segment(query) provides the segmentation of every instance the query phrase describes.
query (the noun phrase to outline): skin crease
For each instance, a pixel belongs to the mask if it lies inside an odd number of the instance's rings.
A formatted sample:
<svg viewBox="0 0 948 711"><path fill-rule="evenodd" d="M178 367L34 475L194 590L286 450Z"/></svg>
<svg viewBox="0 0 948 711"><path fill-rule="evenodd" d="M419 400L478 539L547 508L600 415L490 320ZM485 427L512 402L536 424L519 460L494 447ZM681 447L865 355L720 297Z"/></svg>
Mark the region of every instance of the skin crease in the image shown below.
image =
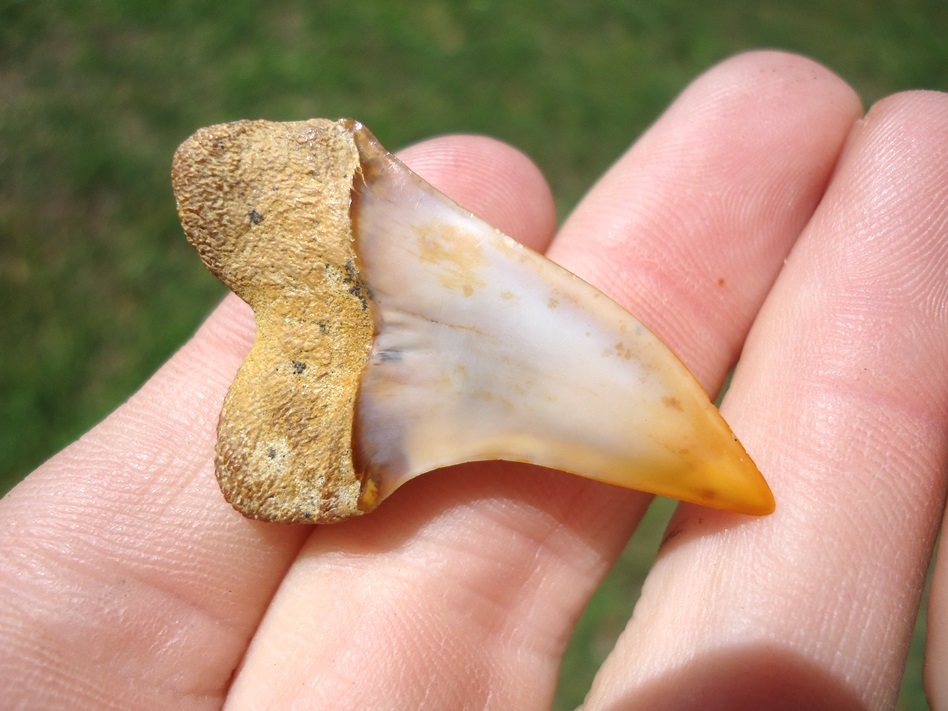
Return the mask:
<svg viewBox="0 0 948 711"><path fill-rule="evenodd" d="M881 709L893 707L928 558L943 514L948 434L948 97L932 93L897 94L863 114L857 97L837 76L804 58L766 51L738 56L702 74L592 189L552 242L549 254L632 310L677 352L711 392L742 354L723 412L774 488L778 512L758 520L689 506L680 506L630 622L595 681L583 709ZM543 709L552 700L561 654L577 616L637 525L651 498L567 475L500 463L469 465L414 479L370 516L325 528L286 527L246 521L222 501L212 473L214 426L224 393L253 336L250 309L229 297L173 359L115 414L24 480L0 504L0 696L13 708L450 708ZM555 222L549 190L532 164L514 150L484 138L452 137L417 145L400 154L410 167L465 206L536 249L551 243ZM936 562L926 686L934 709L948 708L948 571L944 557Z"/></svg>

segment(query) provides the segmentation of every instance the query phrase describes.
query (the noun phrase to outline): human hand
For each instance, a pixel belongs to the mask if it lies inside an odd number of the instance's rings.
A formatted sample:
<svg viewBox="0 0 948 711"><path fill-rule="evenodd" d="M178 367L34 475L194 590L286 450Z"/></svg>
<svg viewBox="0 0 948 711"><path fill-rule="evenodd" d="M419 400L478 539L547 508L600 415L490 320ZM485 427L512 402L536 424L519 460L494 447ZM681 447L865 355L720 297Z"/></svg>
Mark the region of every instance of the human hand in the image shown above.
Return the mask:
<svg viewBox="0 0 948 711"><path fill-rule="evenodd" d="M742 357L722 411L775 490L777 513L759 520L682 504L678 509L630 623L598 675L584 709L887 708L894 703L925 571L943 511L948 442L948 97L930 93L902 94L878 103L862 121L859 100L839 79L806 59L758 52L729 60L700 77L591 191L557 235L549 189L531 163L510 148L484 138L448 137L411 147L401 155L416 172L493 224L579 274L632 311L680 355L710 393L719 389L732 363ZM214 430L222 398L254 335L250 309L231 296L191 341L125 405L81 440L45 464L0 502L0 696L15 708L298 708L548 708L563 650L577 616L641 519L652 497L575 477L507 463L472 464L412 480L369 516L328 527L290 527L247 521L223 502L213 477ZM937 564L929 618L929 692L935 709L948 706L948 561Z"/></svg>

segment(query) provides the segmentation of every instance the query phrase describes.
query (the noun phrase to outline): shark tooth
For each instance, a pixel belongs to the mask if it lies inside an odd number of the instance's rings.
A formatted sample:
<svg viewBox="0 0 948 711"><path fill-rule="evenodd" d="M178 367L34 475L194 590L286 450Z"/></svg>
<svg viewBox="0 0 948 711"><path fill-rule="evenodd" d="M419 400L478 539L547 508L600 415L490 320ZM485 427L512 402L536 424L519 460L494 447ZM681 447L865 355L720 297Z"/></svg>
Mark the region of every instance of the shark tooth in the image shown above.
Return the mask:
<svg viewBox="0 0 948 711"><path fill-rule="evenodd" d="M201 129L177 149L172 175L182 226L208 269L254 308L257 338L224 401L218 428L216 473L225 498L246 516L276 522L335 522L370 511L406 481L430 470L469 461L500 459L533 463L622 486L743 513L762 515L774 510L774 497L759 471L692 374L664 344L624 309L581 279L494 229L428 185L394 157L358 121L315 120L289 123L243 121Z"/></svg>

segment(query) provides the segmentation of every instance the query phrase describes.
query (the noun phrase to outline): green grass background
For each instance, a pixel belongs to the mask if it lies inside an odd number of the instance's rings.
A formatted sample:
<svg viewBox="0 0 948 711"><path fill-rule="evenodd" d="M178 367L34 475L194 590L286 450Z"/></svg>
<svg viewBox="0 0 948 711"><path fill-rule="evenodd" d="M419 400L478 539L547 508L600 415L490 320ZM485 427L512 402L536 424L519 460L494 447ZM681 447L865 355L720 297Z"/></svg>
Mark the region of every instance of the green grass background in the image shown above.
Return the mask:
<svg viewBox="0 0 948 711"><path fill-rule="evenodd" d="M912 88L948 89L948 4L942 0L763 0L582 2L420 1L401 5L388 0L256 1L0 0L0 430L0 493L118 406L190 335L223 293L182 238L169 185L169 161L176 145L199 126L241 118L292 119L353 116L367 124L391 149L440 132L483 132L510 142L533 157L551 181L561 215L697 73L730 54L754 47L779 47L808 54L837 71L860 91L867 105L891 92ZM670 506L664 501L649 518L589 607L574 636L564 665L556 709L575 707L631 611ZM921 687L921 636L917 634L899 708L926 709Z"/></svg>

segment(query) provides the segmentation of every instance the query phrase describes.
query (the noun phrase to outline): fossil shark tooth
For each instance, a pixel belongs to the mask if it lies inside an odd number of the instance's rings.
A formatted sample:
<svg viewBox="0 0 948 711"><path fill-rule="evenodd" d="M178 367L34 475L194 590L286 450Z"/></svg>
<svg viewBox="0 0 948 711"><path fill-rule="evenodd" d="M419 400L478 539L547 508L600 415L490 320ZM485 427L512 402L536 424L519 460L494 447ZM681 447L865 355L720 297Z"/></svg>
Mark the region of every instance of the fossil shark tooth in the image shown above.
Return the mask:
<svg viewBox="0 0 948 711"><path fill-rule="evenodd" d="M369 511L405 482L427 471L467 461L498 459L535 463L609 483L748 514L768 514L775 508L771 490L702 388L675 355L630 314L584 281L492 228L418 178L355 120L290 122L243 121L199 130L176 151L172 179L184 230L210 271L254 308L257 337L225 400L219 421L216 470L224 496L245 516L279 522L334 522Z"/></svg>

